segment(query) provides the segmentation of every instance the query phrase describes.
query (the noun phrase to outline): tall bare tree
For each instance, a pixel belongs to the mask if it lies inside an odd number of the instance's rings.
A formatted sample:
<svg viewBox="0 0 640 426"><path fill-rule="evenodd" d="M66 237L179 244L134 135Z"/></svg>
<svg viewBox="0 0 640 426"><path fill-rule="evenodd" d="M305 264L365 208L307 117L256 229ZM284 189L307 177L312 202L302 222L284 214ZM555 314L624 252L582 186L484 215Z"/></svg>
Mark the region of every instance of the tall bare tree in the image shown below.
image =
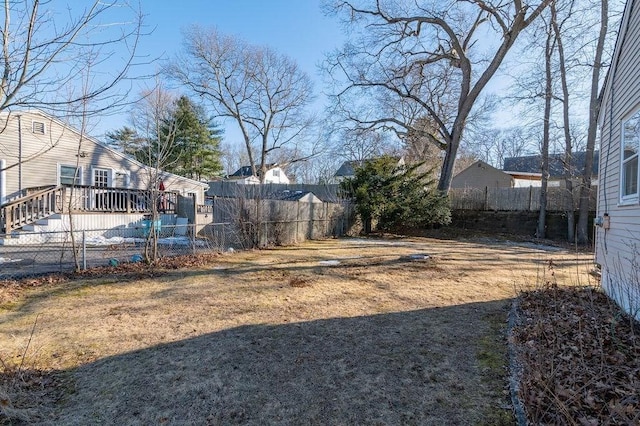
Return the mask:
<svg viewBox="0 0 640 426"><path fill-rule="evenodd" d="M545 238L546 234L547 193L549 174L549 150L551 135L551 123L553 92L553 60L556 40L550 25L545 25L546 37L544 55L544 67L545 71L544 80L544 107L543 130L541 152L542 161L541 168L541 181L540 204L536 234L537 238Z"/></svg>
<svg viewBox="0 0 640 426"><path fill-rule="evenodd" d="M597 121L600 109L601 100L599 96L599 86L601 78L601 72L604 65L603 58L608 28L609 16L609 0L599 0L600 9L599 30L596 42L595 54L592 62L591 79L589 101L589 111L585 163L580 189L579 212L577 227L576 239L578 244L586 244L589 240L588 224L590 199L590 193L594 154L597 132Z"/></svg>
<svg viewBox="0 0 640 426"><path fill-rule="evenodd" d="M205 29L195 26L184 32L183 50L165 69L167 75L186 86L193 92L209 101L216 116L231 119L236 123L241 132L253 172L264 181L270 159L279 150L286 148L291 152L296 152L296 156L287 162L301 161L309 157L310 153L300 148L306 138L305 132L311 128L312 121L306 110L313 98L313 87L309 76L290 58L265 47L253 46L236 37L223 35L214 29Z"/></svg>
<svg viewBox="0 0 640 426"><path fill-rule="evenodd" d="M495 2L476 0L430 2L363 0L327 0L325 6L330 13L340 15L352 31L361 29L358 37L328 58L326 69L335 81L335 109L347 119L362 127L390 130L402 135L419 133L445 152L438 185L439 190L445 192L449 190L458 149L473 110L488 83L495 74L522 31L534 21L552 0L544 0L528 4L520 0L502 0ZM430 132L416 125L422 117L428 117L437 125ZM482 39L496 41L484 44L480 50L477 42ZM486 56L480 51L487 51L487 44L494 48Z"/></svg>
<svg viewBox="0 0 640 426"><path fill-rule="evenodd" d="M107 100L110 108L122 103L128 93L124 91L115 94L111 89L125 79L134 63L142 26L142 14L125 1L92 1L77 9L62 10L56 2L33 0L17 1L5 0L3 6L3 19L0 39L2 46L0 65L0 111L16 108L39 108L51 113L69 114L69 105L76 105L80 115L100 112ZM90 87L79 87L82 76L87 66L87 57L91 57L92 69L95 73L108 71L104 78L92 78ZM128 9L130 16L122 22L122 9ZM69 87L77 87L75 96L69 96ZM91 101L91 110L79 105L87 105Z"/></svg>
<svg viewBox="0 0 640 426"><path fill-rule="evenodd" d="M80 7L60 8L60 3L49 1L29 0L21 1L5 0L0 8L2 15L0 22L0 112L8 112L0 124L0 132L4 129L12 112L30 108L39 109L86 129L91 117L118 109L127 103L130 86L128 82L129 74L137 64L137 46L142 33L142 12L124 0L104 1L91 1ZM7 163L5 169L16 167L54 148L59 141L53 140L38 153L30 158L15 158Z"/></svg>
<svg viewBox="0 0 640 426"><path fill-rule="evenodd" d="M575 174L575 166L573 156L573 139L571 131L570 108L570 94L568 82L568 67L567 58L565 54L564 40L568 35L567 22L572 18L574 6L574 0L568 0L560 2L553 2L550 6L550 23L553 34L555 48L557 52L557 61L562 94L561 98L563 131L564 143L564 156L563 161L565 188L567 199L568 201L565 212L567 219L567 240L572 243L575 239L575 215L573 195L573 181ZM564 15L560 16L559 9L565 9L560 12Z"/></svg>

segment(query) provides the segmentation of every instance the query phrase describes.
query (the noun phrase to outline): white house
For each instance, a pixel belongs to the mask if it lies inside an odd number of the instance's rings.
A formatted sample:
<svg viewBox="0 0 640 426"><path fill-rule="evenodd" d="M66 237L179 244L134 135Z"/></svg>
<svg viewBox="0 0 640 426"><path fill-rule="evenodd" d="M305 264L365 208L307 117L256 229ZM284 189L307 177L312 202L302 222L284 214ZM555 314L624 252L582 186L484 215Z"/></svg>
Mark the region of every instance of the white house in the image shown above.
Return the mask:
<svg viewBox="0 0 640 426"><path fill-rule="evenodd" d="M596 222L596 261L601 267L603 289L630 314L640 320L640 175L638 166L640 147L640 79L637 74L640 63L637 52L640 47L640 1L627 0L611 66L604 85L599 120L601 132L597 217Z"/></svg>
<svg viewBox="0 0 640 426"><path fill-rule="evenodd" d="M264 183L269 184L289 184L290 182L283 169L275 164L269 164L267 167L267 171L265 176ZM260 180L257 176L253 175L251 166L243 166L235 172L227 177L228 179L233 180L240 184L260 184Z"/></svg>

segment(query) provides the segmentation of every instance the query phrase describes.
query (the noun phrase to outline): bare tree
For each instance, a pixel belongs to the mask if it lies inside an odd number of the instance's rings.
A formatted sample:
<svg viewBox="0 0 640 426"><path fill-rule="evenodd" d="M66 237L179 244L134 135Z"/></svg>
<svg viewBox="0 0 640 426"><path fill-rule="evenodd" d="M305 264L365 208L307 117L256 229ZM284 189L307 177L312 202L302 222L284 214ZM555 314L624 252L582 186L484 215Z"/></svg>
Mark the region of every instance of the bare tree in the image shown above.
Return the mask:
<svg viewBox="0 0 640 426"><path fill-rule="evenodd" d="M564 45L564 40L567 35L566 23L572 18L574 4L574 0L569 0L562 2L553 2L550 6L550 23L553 34L555 47L557 51L558 75L560 80L562 96L561 98L563 131L564 143L564 156L563 161L565 188L566 195L568 200L565 212L567 219L567 238L569 242L575 241L575 216L573 196L573 181L575 172L575 168L573 156L573 140L571 132L570 107L570 95L568 83L568 65ZM560 17L559 8L563 8L564 16Z"/></svg>
<svg viewBox="0 0 640 426"><path fill-rule="evenodd" d="M2 50L0 57L0 112L7 112L5 121L0 124L0 131L4 130L12 112L22 109L33 108L42 110L59 118L75 121L77 125L86 128L88 119L98 114L106 114L128 103L129 87L127 83L128 75L137 62L136 52L142 29L142 12L125 1L91 1L82 8L61 10L56 2L33 0L17 1L5 0L2 9L4 19L1 24L0 39ZM52 140L34 158L54 148L59 141ZM6 169L18 166L31 158L23 158L6 165Z"/></svg>
<svg viewBox="0 0 640 426"><path fill-rule="evenodd" d="M110 108L123 102L127 92L113 93L110 89L123 80L134 63L137 45L141 34L142 16L140 11L132 8L126 1L93 1L76 13L56 11L54 2L33 0L16 2L4 0L4 20L0 38L2 45L0 92L0 111L16 108L39 108L51 113L69 114L70 105L85 105L91 100L94 110L79 107L80 115L100 112L105 106L103 101L109 101ZM92 71L97 72L100 65L109 60L107 77L101 79L91 78L91 87L79 88L76 96L70 98L68 88L76 86L86 69L88 56L92 57ZM123 8L129 9L132 15L129 21L117 21L117 30L111 31L106 29L115 23L116 13L121 14ZM112 59L117 49L122 60L114 67Z"/></svg>
<svg viewBox="0 0 640 426"><path fill-rule="evenodd" d="M306 111L313 98L313 90L310 78L293 60L266 47L253 46L236 37L226 36L213 29L206 30L195 26L184 32L184 49L165 69L167 75L186 86L192 91L210 102L216 116L234 120L241 132L250 164L254 173L264 181L270 160L278 151L284 148L296 153L296 157L288 159L287 163L304 160L316 153L301 148L313 121Z"/></svg>
<svg viewBox="0 0 640 426"><path fill-rule="evenodd" d="M597 133L597 121L600 109L601 100L599 96L599 88L601 73L603 66L603 57L605 41L607 34L609 18L609 5L608 0L600 0L600 9L599 30L596 42L595 54L592 64L589 103L589 111L585 163L580 189L579 214L577 228L577 244L588 244L589 238L588 225L591 181L595 146Z"/></svg>
<svg viewBox="0 0 640 426"><path fill-rule="evenodd" d="M367 0L358 1L331 0L325 5L330 13L340 14L351 28L363 28L360 37L329 57L326 67L335 82L335 105L338 112L361 127L391 130L401 135L420 133L445 152L438 187L440 191L448 192L453 174L455 161L465 128L483 91L500 66L521 32L535 20L552 0L542 0L534 4L525 4L521 0L490 2L478 0L428 2L421 4L408 1L387 2ZM477 41L488 37L496 39L491 53L484 57L478 52ZM422 117L428 117L437 125L428 131L415 125ZM358 98L367 100L357 103Z"/></svg>
<svg viewBox="0 0 640 426"><path fill-rule="evenodd" d="M155 228L160 216L161 206L164 194L164 189L162 183L163 171L175 158L172 154L174 148L177 125L173 112L176 96L164 88L158 80L154 88L146 90L142 93L142 100L134 105L131 116L131 121L138 134L146 140L144 149L140 156L145 157L143 162L151 167L145 167L148 193L147 205L150 209L152 222L146 240L144 257L147 262L152 262L158 259L158 249L157 240L159 229Z"/></svg>
<svg viewBox="0 0 640 426"><path fill-rule="evenodd" d="M546 37L544 56L544 61L545 77L543 131L541 153L542 160L541 169L541 181L540 204L536 234L536 238L545 238L546 234L547 191L549 175L549 149L551 134L551 123L553 92L553 58L556 40L550 25L545 25Z"/></svg>

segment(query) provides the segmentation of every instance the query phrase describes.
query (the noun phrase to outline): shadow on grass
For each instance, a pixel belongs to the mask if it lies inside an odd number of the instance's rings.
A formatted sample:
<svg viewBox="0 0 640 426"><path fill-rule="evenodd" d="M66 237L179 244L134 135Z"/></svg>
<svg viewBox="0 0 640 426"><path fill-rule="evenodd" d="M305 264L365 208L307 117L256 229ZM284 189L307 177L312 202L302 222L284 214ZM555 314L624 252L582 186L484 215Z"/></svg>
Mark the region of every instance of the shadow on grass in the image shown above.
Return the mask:
<svg viewBox="0 0 640 426"><path fill-rule="evenodd" d="M500 330L506 315L507 300L350 318L337 318L290 324L242 326L103 359L66 372L75 389L56 410L54 423L75 424L398 424L511 424L510 413L501 408L506 400L503 392L505 356Z"/></svg>

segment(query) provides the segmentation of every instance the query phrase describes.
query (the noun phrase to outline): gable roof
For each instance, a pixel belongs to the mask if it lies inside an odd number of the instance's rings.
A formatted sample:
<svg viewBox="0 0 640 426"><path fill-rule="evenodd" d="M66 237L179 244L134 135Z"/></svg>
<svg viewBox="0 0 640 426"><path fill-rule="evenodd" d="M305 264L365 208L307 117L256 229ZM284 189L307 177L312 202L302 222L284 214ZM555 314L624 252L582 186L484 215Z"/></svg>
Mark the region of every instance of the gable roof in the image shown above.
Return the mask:
<svg viewBox="0 0 640 426"><path fill-rule="evenodd" d="M228 177L248 177L253 175L251 166L242 166L242 167Z"/></svg>
<svg viewBox="0 0 640 426"><path fill-rule="evenodd" d="M284 191L272 193L270 198L275 199L289 201L303 201L315 203L320 203L322 202L313 192L309 191L303 191L299 190L295 191L285 190Z"/></svg>
<svg viewBox="0 0 640 426"><path fill-rule="evenodd" d="M363 160L357 160L353 161L347 161L343 162L336 172L335 171L334 177L350 177L355 175L355 169L362 166L364 162Z"/></svg>
<svg viewBox="0 0 640 426"><path fill-rule="evenodd" d="M530 155L532 156L512 157L508 157L504 159L503 170L507 173L515 172L520 173L540 173L542 165L542 155ZM553 178L559 178L564 176L564 154L549 154L549 175ZM582 174L585 165L586 153L585 151L573 153L573 157L574 169L576 174ZM598 162L599 152L595 150L593 160L592 175L598 175Z"/></svg>
<svg viewBox="0 0 640 426"><path fill-rule="evenodd" d="M507 173L503 171L494 167L487 163L481 160L478 160L473 163L464 169L457 173L454 177L462 174L472 169L473 168L480 168L491 171L499 173Z"/></svg>
<svg viewBox="0 0 640 426"><path fill-rule="evenodd" d="M248 177L253 176L252 170L251 166L243 166L233 173L234 174L229 175L229 177ZM267 171L274 169L279 167L277 163L273 163L271 164L267 164ZM256 171L259 175L260 171L260 165L256 165Z"/></svg>

